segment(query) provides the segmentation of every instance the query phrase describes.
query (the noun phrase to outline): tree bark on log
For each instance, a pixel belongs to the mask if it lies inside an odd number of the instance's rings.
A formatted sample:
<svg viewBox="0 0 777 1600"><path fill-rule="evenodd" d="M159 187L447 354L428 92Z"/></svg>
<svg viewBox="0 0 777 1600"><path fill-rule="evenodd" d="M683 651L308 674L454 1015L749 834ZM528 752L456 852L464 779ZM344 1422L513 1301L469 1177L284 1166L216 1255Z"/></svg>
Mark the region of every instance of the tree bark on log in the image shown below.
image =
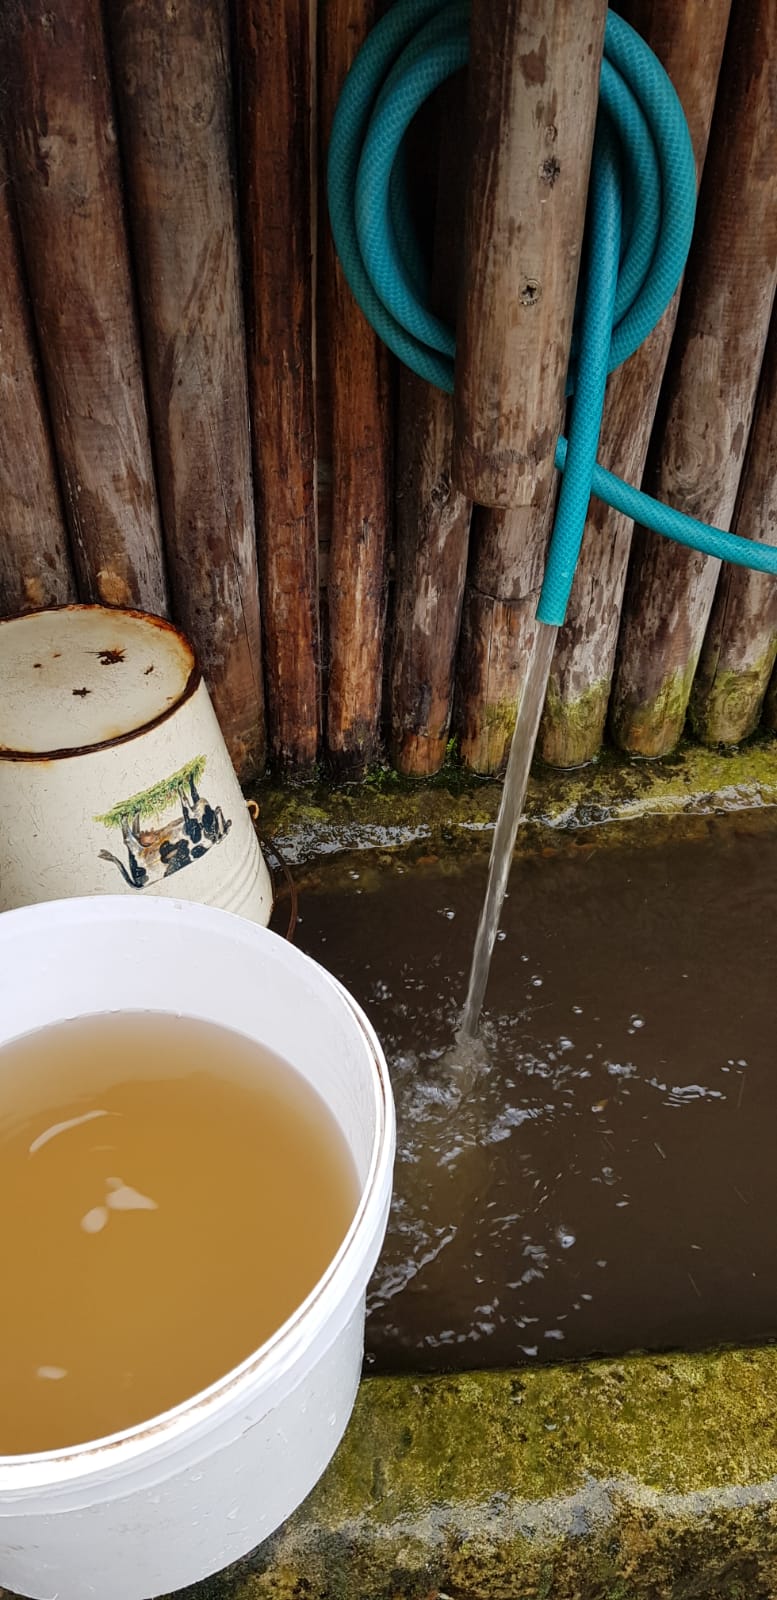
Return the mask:
<svg viewBox="0 0 777 1600"><path fill-rule="evenodd" d="M453 476L456 487L484 506L511 508L544 501L561 420L596 111L606 10L601 0L520 0L472 0L468 101L469 160L464 218L464 252L457 335Z"/></svg>
<svg viewBox="0 0 777 1600"><path fill-rule="evenodd" d="M734 511L777 279L777 167L774 132L777 109L777 6L771 0L733 7L700 197L699 223L689 262L646 484L651 493L693 516L728 528ZM612 698L612 727L616 742L625 751L654 758L668 753L681 737L696 667L718 579L719 563L638 529L633 547Z"/></svg>
<svg viewBox="0 0 777 1600"><path fill-rule="evenodd" d="M474 507L470 537L471 559L464 600L459 648L455 721L463 764L482 775L499 773L507 760L520 698L537 631L536 612L544 571L546 550L555 508L556 485L553 479L547 486L544 506L522 507L509 511Z"/></svg>
<svg viewBox="0 0 777 1600"><path fill-rule="evenodd" d="M0 614L6 616L70 602L77 598L49 430L49 424L3 153L0 149L0 349L3 355L0 364Z"/></svg>
<svg viewBox="0 0 777 1600"><path fill-rule="evenodd" d="M633 522L593 498L564 627L560 630L551 672L540 738L542 756L551 766L574 767L595 759L604 735L633 528ZM699 175L704 163L731 0L689 0L678 6L675 0L622 0L618 12L644 36L662 61L686 111ZM641 481L680 297L679 289L658 327L634 355L609 380L601 437L600 460L631 484Z"/></svg>
<svg viewBox="0 0 777 1600"><path fill-rule="evenodd" d="M160 525L151 454L138 333L123 212L119 158L99 0L49 0L45 9L17 0L6 0L4 29L9 155L65 506L81 595L88 600L167 614L167 594Z"/></svg>
<svg viewBox="0 0 777 1600"><path fill-rule="evenodd" d="M692 694L691 719L694 732L707 744L734 744L749 736L756 729L777 652L777 577L729 565L723 565ZM749 445L742 478L735 522L736 532L747 538L777 546L777 315L773 314Z"/></svg>
<svg viewBox="0 0 777 1600"><path fill-rule="evenodd" d="M395 511L396 521L396 560L390 678L392 760L404 776L423 777L435 774L444 762L450 734L455 682L455 669L468 551L472 502L452 485L453 405L451 398L404 368L400 370ZM432 125L419 129L426 155L426 199L435 189L432 300L435 312L450 325L454 322L459 276L464 167L463 124L464 77L447 85L438 95Z"/></svg>
<svg viewBox="0 0 777 1600"><path fill-rule="evenodd" d="M312 768L317 758L320 715L317 516L316 512L313 347L311 128L314 69L310 6L277 5L276 0L237 0L236 13L239 75L243 211L248 287L247 317L250 391L269 735L272 752L281 765L302 773Z"/></svg>
<svg viewBox="0 0 777 1600"><path fill-rule="evenodd" d="M179 0L172 16L166 0L116 0L109 10L120 123L135 257L164 534L175 617L192 640L238 775L243 781L258 775L264 756L264 717L258 584L238 230L233 163L230 71L226 13L219 0Z"/></svg>
<svg viewBox="0 0 777 1600"><path fill-rule="evenodd" d="M481 773L497 772L505 762L536 629L535 614L556 493L554 451L563 420L565 383L582 238L606 10L600 0L573 7L551 0L514 0L506 7L489 7L485 0L473 10L473 53L469 70L470 134L472 141L454 404L454 482L483 505L511 509L479 510L473 519L459 656L456 721L464 763Z"/></svg>
<svg viewBox="0 0 777 1600"><path fill-rule="evenodd" d="M327 581L329 661L327 732L328 756L336 772L358 776L379 753L383 658L387 588L386 551L390 509L390 469L391 447L388 355L353 299L334 251L325 207L322 203L322 271L319 361L327 363L331 430L331 535ZM358 0L324 0L320 13L320 117L325 153L339 93L351 62L377 16L377 6Z"/></svg>
<svg viewBox="0 0 777 1600"><path fill-rule="evenodd" d="M472 503L450 484L453 423L451 399L408 371L400 375L400 422L398 440L396 511L396 591L391 669L391 732L392 758L399 771L414 778L434 775L444 763L451 723L456 655L465 578Z"/></svg>

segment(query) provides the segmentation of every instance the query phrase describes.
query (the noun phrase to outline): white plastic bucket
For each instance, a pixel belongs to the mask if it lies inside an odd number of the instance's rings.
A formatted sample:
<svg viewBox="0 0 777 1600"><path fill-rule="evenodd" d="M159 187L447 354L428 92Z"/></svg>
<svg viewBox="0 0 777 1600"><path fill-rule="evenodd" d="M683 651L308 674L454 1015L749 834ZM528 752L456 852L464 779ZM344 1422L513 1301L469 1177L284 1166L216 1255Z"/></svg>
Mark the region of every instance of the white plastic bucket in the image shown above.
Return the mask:
<svg viewBox="0 0 777 1600"><path fill-rule="evenodd" d="M142 1600L183 1587L231 1563L265 1539L308 1494L332 1456L348 1422L360 1378L366 1287L383 1241L389 1208L394 1147L394 1112L386 1065L378 1040L362 1012L335 980L289 944L256 924L212 907L171 901L100 897L37 905L0 915L0 1043L57 1020L113 1010L159 1010L230 1026L282 1055L315 1086L335 1116L351 1150L362 1189L356 1217L334 1261L306 1301L272 1339L241 1365L201 1394L151 1422L92 1444L26 1457L0 1457L0 1584L37 1600Z"/></svg>

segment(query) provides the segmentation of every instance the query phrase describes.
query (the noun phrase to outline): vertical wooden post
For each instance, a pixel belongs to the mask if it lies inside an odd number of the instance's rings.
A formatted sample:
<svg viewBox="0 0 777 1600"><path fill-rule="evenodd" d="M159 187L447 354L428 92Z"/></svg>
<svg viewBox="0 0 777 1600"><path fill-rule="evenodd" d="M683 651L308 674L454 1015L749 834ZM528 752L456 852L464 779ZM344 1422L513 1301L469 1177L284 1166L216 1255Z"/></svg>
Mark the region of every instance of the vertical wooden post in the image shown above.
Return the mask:
<svg viewBox="0 0 777 1600"><path fill-rule="evenodd" d="M777 163L774 158L774 107L777 102L777 8L772 0L756 0L733 8L700 197L699 224L689 263L646 486L656 497L707 521L728 527L733 514L777 279ZM639 530L633 549L612 698L612 728L619 747L648 757L670 752L682 734L691 687L717 582L719 563Z"/></svg>
<svg viewBox="0 0 777 1600"><path fill-rule="evenodd" d="M498 773L507 760L526 671L531 658L538 627L535 615L543 578L546 550L555 507L555 483L550 480L543 505L508 511L475 507L470 534L470 561L464 599L459 646L455 722L463 764L483 775Z"/></svg>
<svg viewBox="0 0 777 1600"><path fill-rule="evenodd" d="M313 303L312 275L311 144L313 57L309 4L278 5L276 0L236 0L244 234L248 275L247 312L250 386L269 729L272 752L282 764L301 771L312 768L317 756L319 723L319 653L317 520L314 487Z"/></svg>
<svg viewBox="0 0 777 1600"><path fill-rule="evenodd" d="M416 777L433 775L443 764L451 726L457 649L468 552L471 502L451 484L453 409L451 398L403 368L400 373L397 454L396 521L396 559L390 675L392 760L403 774ZM432 297L436 313L451 324L455 319L460 249L460 219L463 200L463 78L447 86L438 100L439 114L433 130L438 136ZM429 188L434 191L435 168L427 175ZM421 130L425 141L429 140L429 128Z"/></svg>
<svg viewBox="0 0 777 1600"><path fill-rule="evenodd" d="M377 756L379 746L386 593L386 541L389 516L390 418L388 356L354 301L336 257L323 205L321 316L318 332L318 361L328 367L331 428L331 538L327 581L329 661L327 739L329 758L336 770L358 775ZM359 0L324 0L319 14L320 60L319 86L322 144L325 152L340 89L354 56L376 17L377 7Z"/></svg>
<svg viewBox="0 0 777 1600"><path fill-rule="evenodd" d="M496 772L505 761L536 627L534 618L555 494L554 449L563 421L565 382L586 201L606 10L601 0L571 6L560 0L512 0L499 7L477 0L473 7L469 91L471 158L468 174L454 416L454 482L481 505L504 509L478 512L473 522L470 563L462 622L457 719L464 762L481 772Z"/></svg>
<svg viewBox="0 0 777 1600"><path fill-rule="evenodd" d="M594 498L590 509L565 625L560 631L550 677L540 740L543 758L552 765L572 767L592 760L599 751L604 734L633 523ZM618 12L642 34L661 59L686 111L699 174L704 163L731 0L688 0L681 6L673 0L621 0ZM604 464L631 483L641 482L662 379L677 314L679 291L657 329L624 366L609 381L599 453Z"/></svg>
<svg viewBox="0 0 777 1600"><path fill-rule="evenodd" d="M12 172L66 510L82 597L165 614L167 599L161 537L123 213L118 154L99 0L48 0L45 7L7 0L4 68L9 78L4 90Z"/></svg>
<svg viewBox="0 0 777 1600"><path fill-rule="evenodd" d="M598 92L606 9L601 0L521 0L472 0L467 110L470 148L464 221L464 255L458 317L453 469L456 486L481 505L507 508L544 503L561 421Z"/></svg>
<svg viewBox="0 0 777 1600"><path fill-rule="evenodd" d="M167 557L175 615L195 645L239 777L249 779L261 768L264 752L264 719L258 586L242 304L232 152L230 70L226 12L219 0L178 0L172 14L166 0L118 0L109 8L117 95L136 265Z"/></svg>
<svg viewBox="0 0 777 1600"><path fill-rule="evenodd" d="M758 724L765 694L777 654L777 577L727 565L722 570L692 693L691 718L694 731L706 744L737 743L752 733ZM757 404L740 489L736 518L736 531L747 538L777 545L777 312L773 314L759 388Z"/></svg>
<svg viewBox="0 0 777 1600"><path fill-rule="evenodd" d="M451 485L452 404L449 396L433 389L411 372L400 373L400 413L397 466L395 599L391 661L391 746L393 763L406 776L423 777L436 773L444 762L451 724L456 654L464 589L472 503Z"/></svg>
<svg viewBox="0 0 777 1600"><path fill-rule="evenodd" d="M20 258L3 152L0 148L0 455L0 614L5 616L74 600L76 594L53 457L46 410Z"/></svg>

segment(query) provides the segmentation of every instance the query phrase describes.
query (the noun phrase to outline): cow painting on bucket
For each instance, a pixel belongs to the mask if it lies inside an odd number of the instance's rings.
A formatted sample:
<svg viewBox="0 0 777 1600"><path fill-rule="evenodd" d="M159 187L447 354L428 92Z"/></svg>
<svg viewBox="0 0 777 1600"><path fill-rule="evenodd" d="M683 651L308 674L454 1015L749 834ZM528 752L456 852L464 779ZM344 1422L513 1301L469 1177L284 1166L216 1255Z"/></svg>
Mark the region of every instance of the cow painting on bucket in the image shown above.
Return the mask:
<svg viewBox="0 0 777 1600"><path fill-rule="evenodd" d="M203 856L226 836L231 826L231 819L225 819L220 806L213 807L198 791L207 760L201 756L194 759L170 777L116 805L111 811L94 819L108 828L120 828L127 858L121 859L106 848L100 851L100 859L114 864L130 888L142 889L174 874ZM174 805L177 813L165 821L164 816ZM142 826L151 819L160 821L158 826Z"/></svg>

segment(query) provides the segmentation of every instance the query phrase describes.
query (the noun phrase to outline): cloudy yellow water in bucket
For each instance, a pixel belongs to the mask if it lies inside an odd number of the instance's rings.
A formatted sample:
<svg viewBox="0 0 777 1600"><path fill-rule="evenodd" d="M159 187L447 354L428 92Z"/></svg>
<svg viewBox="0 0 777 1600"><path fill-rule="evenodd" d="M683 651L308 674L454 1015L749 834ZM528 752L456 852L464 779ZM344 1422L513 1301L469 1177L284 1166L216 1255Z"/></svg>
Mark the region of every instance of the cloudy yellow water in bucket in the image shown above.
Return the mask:
<svg viewBox="0 0 777 1600"><path fill-rule="evenodd" d="M217 906L266 925L272 909L272 884L207 691L188 641L168 622L134 612L88 606L51 609L0 623L0 911L48 900L95 894L159 895Z"/></svg>

